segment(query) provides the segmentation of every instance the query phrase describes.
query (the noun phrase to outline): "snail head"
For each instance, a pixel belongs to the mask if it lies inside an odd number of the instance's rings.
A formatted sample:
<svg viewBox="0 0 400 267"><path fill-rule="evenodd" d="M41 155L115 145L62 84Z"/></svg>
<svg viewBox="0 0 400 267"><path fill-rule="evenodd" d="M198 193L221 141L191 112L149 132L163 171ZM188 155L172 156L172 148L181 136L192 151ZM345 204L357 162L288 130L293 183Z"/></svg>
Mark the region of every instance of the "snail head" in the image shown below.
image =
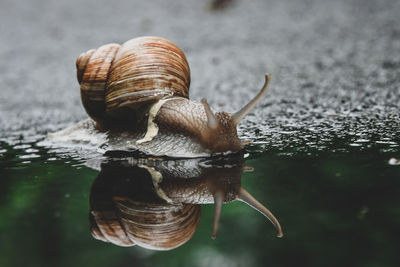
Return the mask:
<svg viewBox="0 0 400 267"><path fill-rule="evenodd" d="M207 119L208 130L202 134L203 143L207 144L210 150L214 152L237 151L243 148L243 146L249 142L241 141L238 137L236 128L239 123L255 106L260 100L267 90L270 82L270 74L265 74L265 82L262 88L256 96L251 101L238 111L232 114L225 112L219 112L213 113L206 100L207 99L202 99L201 103L203 104Z"/></svg>

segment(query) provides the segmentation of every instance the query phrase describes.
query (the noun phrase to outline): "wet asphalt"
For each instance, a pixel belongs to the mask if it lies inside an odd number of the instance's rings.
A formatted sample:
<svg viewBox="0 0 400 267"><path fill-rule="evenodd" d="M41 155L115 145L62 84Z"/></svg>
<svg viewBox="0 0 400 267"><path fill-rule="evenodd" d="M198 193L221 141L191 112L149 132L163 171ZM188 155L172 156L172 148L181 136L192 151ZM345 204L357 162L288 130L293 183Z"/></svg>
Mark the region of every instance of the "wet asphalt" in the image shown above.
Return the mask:
<svg viewBox="0 0 400 267"><path fill-rule="evenodd" d="M39 135L62 128L87 117L81 103L75 68L75 60L81 52L112 42L121 43L131 38L146 35L160 36L169 39L182 48L190 63L192 80L189 97L198 101L204 96L215 109L234 112L247 102L262 86L264 73L272 73L271 89L254 111L240 125L240 136L261 142L270 142L278 144L326 140L342 136L381 140L399 144L400 131L400 1L343 1L261 1L230 0L222 9L213 9L210 1L113 1L97 0L83 1L1 0L0 5L0 137Z"/></svg>

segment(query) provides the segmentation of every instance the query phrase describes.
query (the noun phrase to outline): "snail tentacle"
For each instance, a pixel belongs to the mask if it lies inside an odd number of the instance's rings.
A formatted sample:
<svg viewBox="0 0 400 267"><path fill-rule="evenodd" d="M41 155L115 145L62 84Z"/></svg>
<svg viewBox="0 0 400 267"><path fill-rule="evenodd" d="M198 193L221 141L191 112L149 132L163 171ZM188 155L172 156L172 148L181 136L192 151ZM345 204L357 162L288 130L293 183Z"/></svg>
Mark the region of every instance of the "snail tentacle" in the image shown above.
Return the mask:
<svg viewBox="0 0 400 267"><path fill-rule="evenodd" d="M207 123L208 127L212 129L216 129L218 126L218 121L212 111L205 98L204 97L201 101L202 105L203 103L205 113L207 117Z"/></svg>
<svg viewBox="0 0 400 267"><path fill-rule="evenodd" d="M270 74L266 74L265 77L265 82L262 88L258 94L247 104L241 109L235 113L231 115L232 120L235 124L236 125L251 111L260 100L267 90L269 86L270 80Z"/></svg>

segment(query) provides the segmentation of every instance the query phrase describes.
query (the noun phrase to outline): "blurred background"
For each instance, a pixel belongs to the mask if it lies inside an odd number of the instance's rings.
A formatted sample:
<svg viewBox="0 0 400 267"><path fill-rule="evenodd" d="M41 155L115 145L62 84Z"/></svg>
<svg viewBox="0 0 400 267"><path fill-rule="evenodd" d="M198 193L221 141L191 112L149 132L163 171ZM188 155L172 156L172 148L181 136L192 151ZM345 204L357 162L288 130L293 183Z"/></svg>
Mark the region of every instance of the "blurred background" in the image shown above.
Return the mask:
<svg viewBox="0 0 400 267"><path fill-rule="evenodd" d="M395 159L399 159L400 127L400 0L355 0L247 1L243 0L201 1L138 1L70 0L66 1L34 0L0 0L0 204L0 266L82 266L309 266L397 266L400 211L398 207L400 167ZM86 159L72 153L53 150L36 145L48 132L58 130L87 117L81 103L74 62L80 53L107 43L120 43L142 35L153 35L166 38L178 45L186 54L191 70L190 99L199 100L204 96L216 110L234 111L244 105L261 87L265 73L272 73L271 89L258 106L239 126L240 137L253 140L246 163L256 168L254 172L244 174L242 183L249 191L270 208L280 220L286 234L283 239L275 239L273 227L260 215L237 202L224 206L219 237L213 241L210 236L213 207L205 205L199 228L192 240L178 249L167 252L155 252L139 248L122 248L92 239L88 229L89 190L98 172L85 166Z"/></svg>

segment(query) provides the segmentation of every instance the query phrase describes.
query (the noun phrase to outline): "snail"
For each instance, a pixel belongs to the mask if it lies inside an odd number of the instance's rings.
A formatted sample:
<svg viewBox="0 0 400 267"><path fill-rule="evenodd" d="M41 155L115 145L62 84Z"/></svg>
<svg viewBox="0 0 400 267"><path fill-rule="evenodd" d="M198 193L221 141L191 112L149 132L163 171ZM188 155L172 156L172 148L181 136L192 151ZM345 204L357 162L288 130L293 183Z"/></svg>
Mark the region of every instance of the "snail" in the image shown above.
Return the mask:
<svg viewBox="0 0 400 267"><path fill-rule="evenodd" d="M257 210L271 221L276 228L278 238L283 235L281 227L278 221L270 211L247 192L241 185L242 172L247 169L244 165L243 154L239 153L234 156L225 157L218 159L196 159L162 160L143 158L133 158L111 159L101 164L101 169L91 188L90 199L90 206L91 210L89 214L92 236L97 239L120 246L131 246L136 245L155 250L169 250L177 247L188 241L193 235L199 223L202 204L214 204L214 218L212 234L212 238L216 237L223 204L239 200Z"/></svg>
<svg viewBox="0 0 400 267"><path fill-rule="evenodd" d="M91 120L87 121L61 134L67 134L82 128L86 128L93 132L107 132L107 149L138 150L150 155L159 156L184 157L192 157L205 156L227 152L235 152L241 150L247 142L241 141L238 136L236 126L251 110L259 101L268 88L271 75L266 74L264 85L257 95L246 105L237 112L230 114L226 112L215 112L203 98L200 103L189 100L190 72L187 60L183 52L173 43L163 38L147 36L132 39L122 44L108 44L81 54L76 61L77 77L80 87L82 103Z"/></svg>

